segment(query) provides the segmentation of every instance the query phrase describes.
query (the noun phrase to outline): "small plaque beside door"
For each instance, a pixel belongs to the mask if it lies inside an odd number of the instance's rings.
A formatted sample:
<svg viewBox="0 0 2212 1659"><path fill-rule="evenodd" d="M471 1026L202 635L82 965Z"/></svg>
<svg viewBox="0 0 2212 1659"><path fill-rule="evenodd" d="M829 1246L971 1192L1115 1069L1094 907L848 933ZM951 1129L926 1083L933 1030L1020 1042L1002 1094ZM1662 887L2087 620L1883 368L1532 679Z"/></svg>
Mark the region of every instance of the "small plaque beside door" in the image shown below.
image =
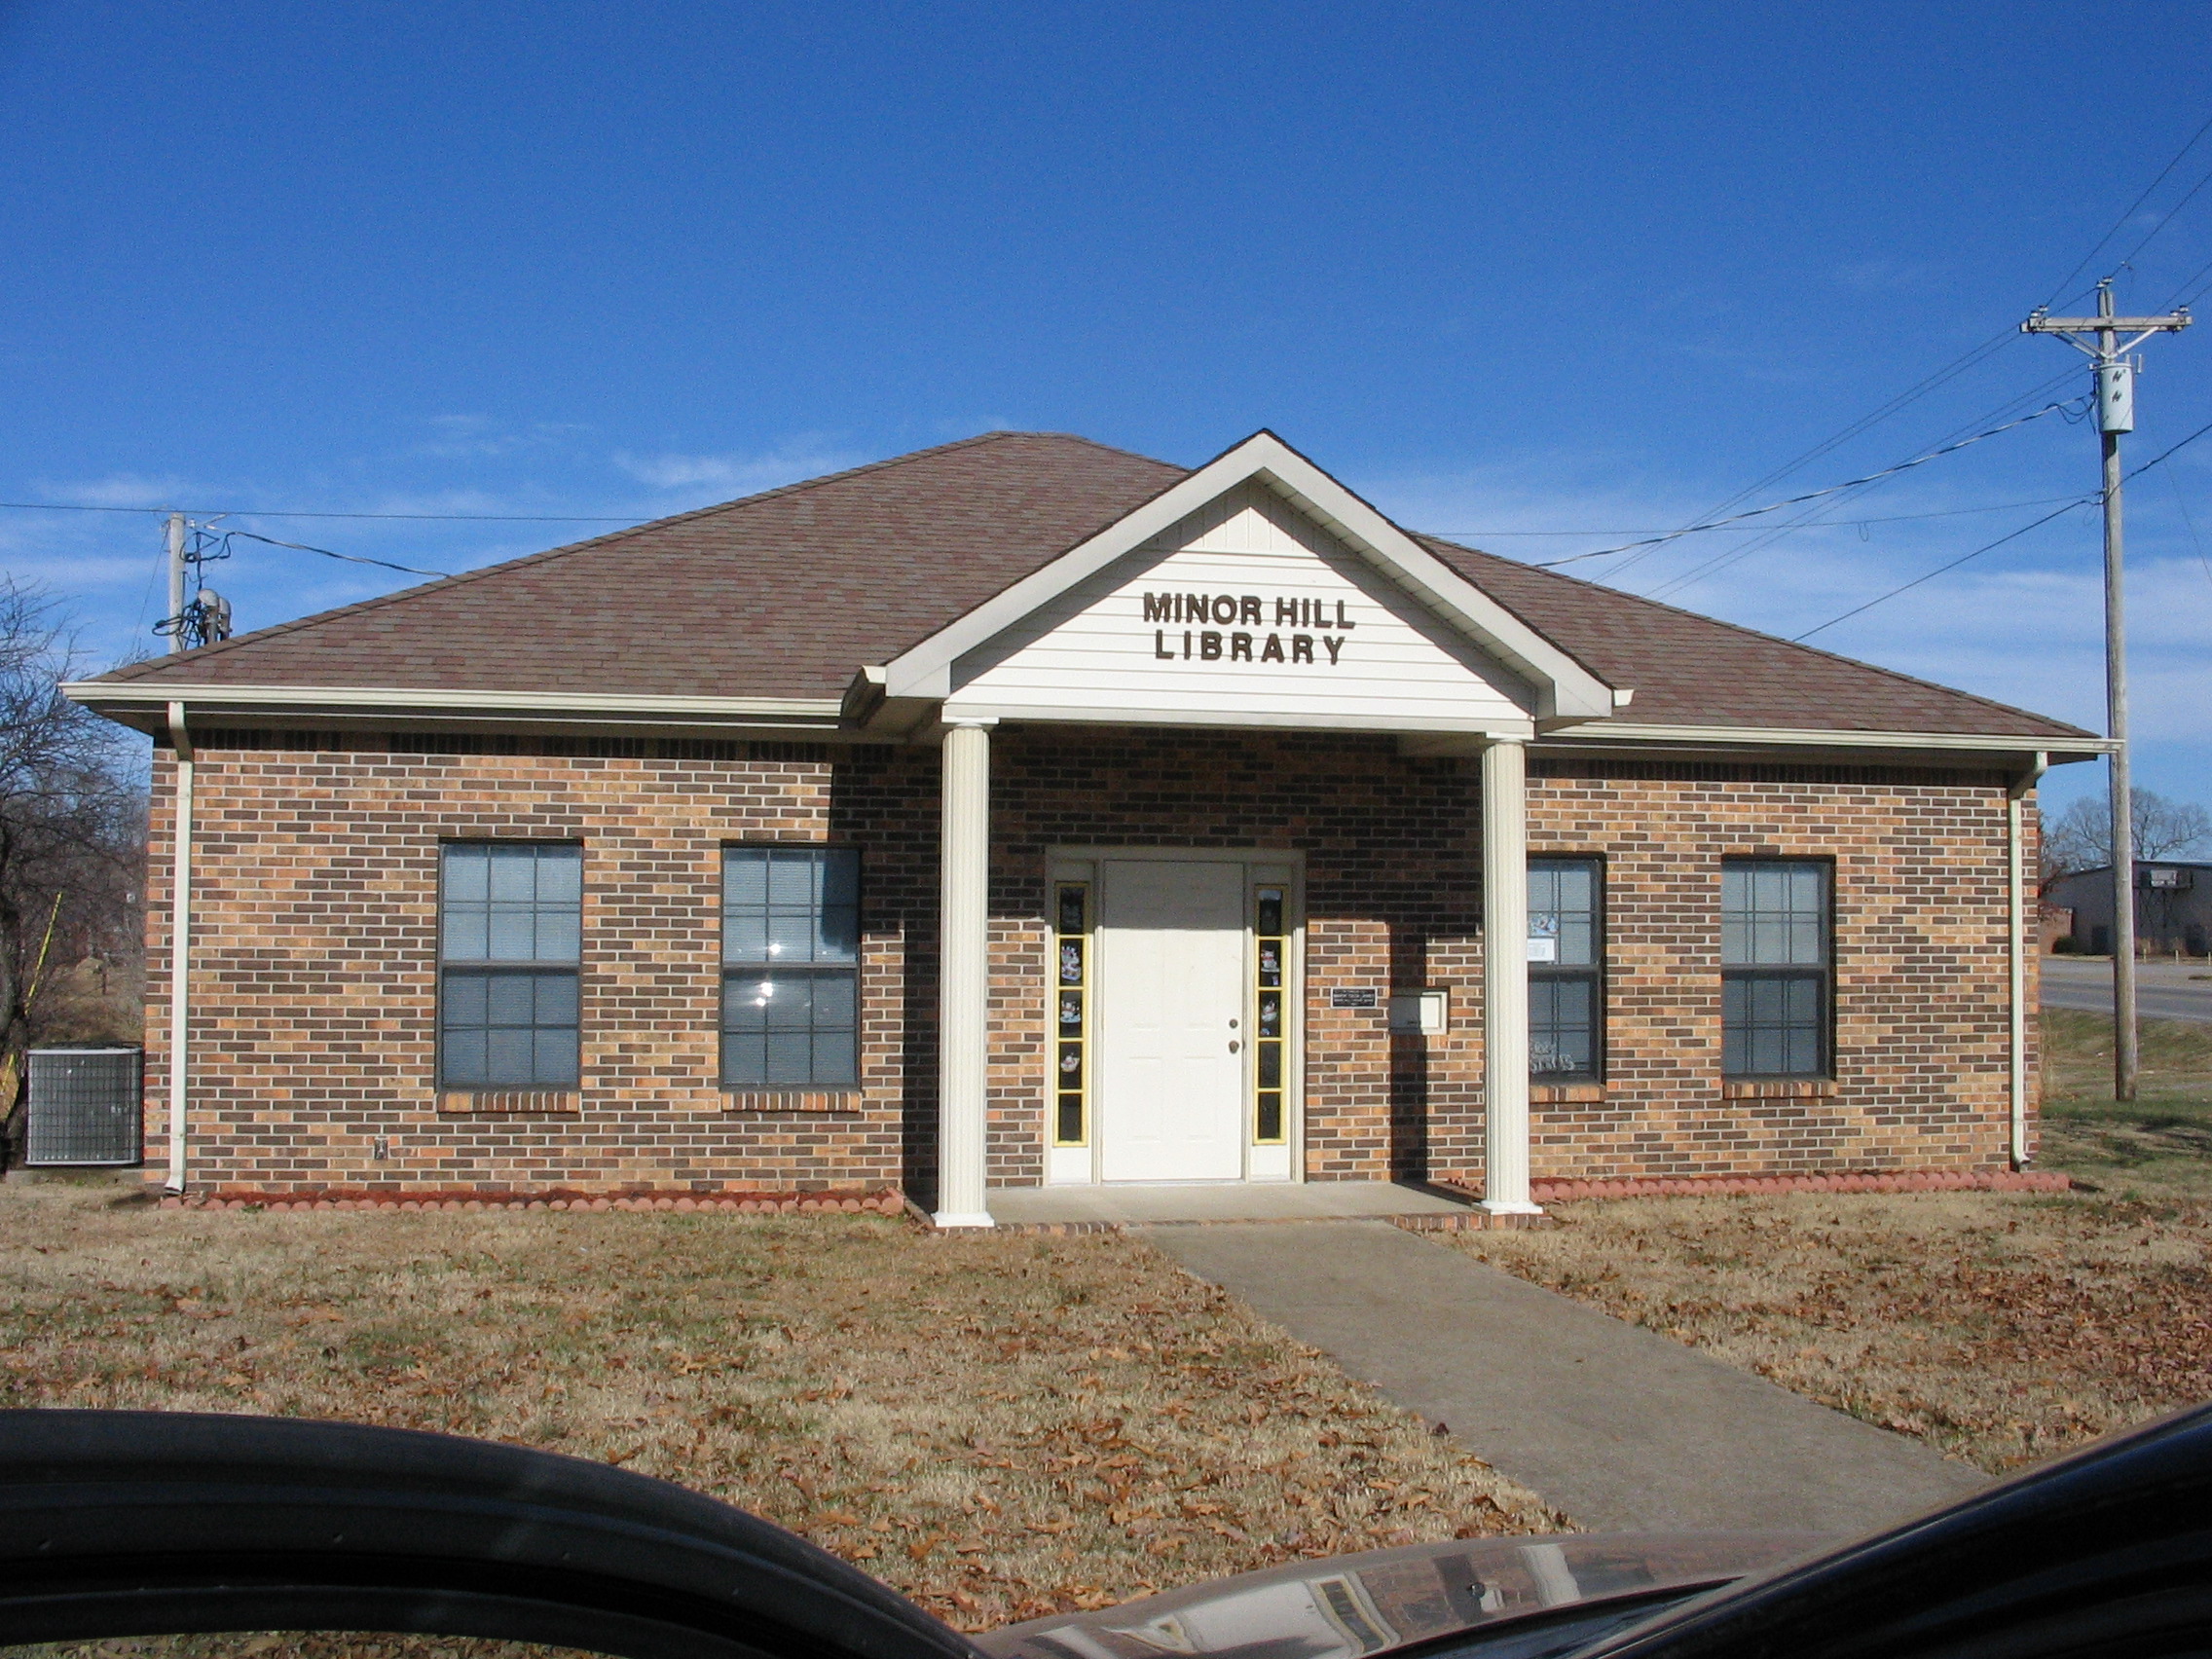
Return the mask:
<svg viewBox="0 0 2212 1659"><path fill-rule="evenodd" d="M1329 991L1329 1006L1333 1009L1352 1009L1375 1010L1382 1008L1382 994L1377 987L1332 987Z"/></svg>

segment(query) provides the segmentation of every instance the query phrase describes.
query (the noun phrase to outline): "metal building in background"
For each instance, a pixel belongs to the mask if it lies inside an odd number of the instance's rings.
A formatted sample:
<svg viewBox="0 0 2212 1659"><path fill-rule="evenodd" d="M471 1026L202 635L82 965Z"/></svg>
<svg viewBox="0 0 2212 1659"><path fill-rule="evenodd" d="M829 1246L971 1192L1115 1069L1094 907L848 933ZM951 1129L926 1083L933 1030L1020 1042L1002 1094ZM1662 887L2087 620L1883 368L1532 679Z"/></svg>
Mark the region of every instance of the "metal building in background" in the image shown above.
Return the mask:
<svg viewBox="0 0 2212 1659"><path fill-rule="evenodd" d="M38 1049L28 1053L26 1166L131 1166L142 1162L143 1130L142 1120L143 1054L138 1048Z"/></svg>

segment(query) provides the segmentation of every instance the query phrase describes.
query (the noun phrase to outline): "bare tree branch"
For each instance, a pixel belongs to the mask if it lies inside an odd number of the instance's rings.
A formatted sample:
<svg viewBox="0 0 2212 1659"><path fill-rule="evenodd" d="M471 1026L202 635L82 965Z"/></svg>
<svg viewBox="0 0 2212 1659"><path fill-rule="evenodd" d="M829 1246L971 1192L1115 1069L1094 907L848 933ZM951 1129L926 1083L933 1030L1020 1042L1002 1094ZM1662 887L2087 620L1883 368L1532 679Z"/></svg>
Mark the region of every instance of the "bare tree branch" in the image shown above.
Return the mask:
<svg viewBox="0 0 2212 1659"><path fill-rule="evenodd" d="M0 574L0 1167L11 1161L19 1132L21 1055L39 1041L131 1038L136 1034L114 992L128 997L141 973L146 795L127 734L62 696L59 684L82 669L65 618L42 589ZM107 998L70 1000L52 990L94 964Z"/></svg>
<svg viewBox="0 0 2212 1659"><path fill-rule="evenodd" d="M2111 865L2112 856L2110 813L2104 797L2082 797L2044 826L2042 882L2045 891L2064 877ZM2212 849L2212 815L2200 804L2173 800L2147 790L2131 791L2131 821L2137 861L2169 860Z"/></svg>

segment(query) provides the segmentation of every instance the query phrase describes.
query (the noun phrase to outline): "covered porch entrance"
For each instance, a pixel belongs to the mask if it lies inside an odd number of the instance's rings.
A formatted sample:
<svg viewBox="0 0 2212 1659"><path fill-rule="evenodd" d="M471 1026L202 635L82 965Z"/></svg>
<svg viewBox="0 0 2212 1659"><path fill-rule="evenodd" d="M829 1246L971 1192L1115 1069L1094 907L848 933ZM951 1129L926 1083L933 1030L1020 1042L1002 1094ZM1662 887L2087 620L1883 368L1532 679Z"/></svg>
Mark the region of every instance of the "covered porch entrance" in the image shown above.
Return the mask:
<svg viewBox="0 0 2212 1659"><path fill-rule="evenodd" d="M1525 748L1540 729L1610 716L1616 692L1271 433L1260 433L854 683L847 710L857 728L942 746L938 1225L993 1226L985 1186L992 1154L991 759L995 727L1240 728L1388 736L1409 756L1480 757L1483 970L1486 1208L1529 1214ZM1074 954L1082 983L1048 982L1047 1187L1172 1182L1297 1185L1305 1173L1292 861L1253 837L1233 857L1098 851L1049 873L1045 925L1056 932L1053 974ZM1340 1178L1374 1167L1358 1147L1328 1161L1313 1131L1317 1167ZM1264 839L1304 845L1302 809L1285 815ZM1380 984L1330 986L1331 997L1387 997L1388 966ZM1269 937L1279 941L1281 986L1261 984ZM1278 990L1279 1035L1255 1029ZM1262 921L1269 885L1280 888L1281 920ZM1386 816L1394 803L1379 793L1350 808ZM1329 1003L1330 1010L1382 1009L1370 1000ZM1126 839L1159 848L1157 830Z"/></svg>

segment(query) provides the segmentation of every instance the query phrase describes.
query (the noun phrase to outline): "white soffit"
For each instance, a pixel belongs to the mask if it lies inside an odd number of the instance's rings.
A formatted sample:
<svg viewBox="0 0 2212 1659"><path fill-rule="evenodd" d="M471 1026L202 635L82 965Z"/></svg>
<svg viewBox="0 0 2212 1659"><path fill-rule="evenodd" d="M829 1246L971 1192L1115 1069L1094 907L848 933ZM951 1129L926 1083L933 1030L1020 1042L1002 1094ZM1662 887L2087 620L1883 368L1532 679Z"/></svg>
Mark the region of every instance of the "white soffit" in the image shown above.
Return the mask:
<svg viewBox="0 0 2212 1659"><path fill-rule="evenodd" d="M951 695L954 665L1077 585L1248 480L1261 480L1535 690L1537 719L1600 719L1614 713L1614 691L1577 661L1421 547L1357 496L1268 431L1262 431L885 665L887 697L941 699Z"/></svg>
<svg viewBox="0 0 2212 1659"><path fill-rule="evenodd" d="M149 680L133 682L90 681L62 682L60 688L71 700L96 708L163 707L177 700L198 708L299 713L358 709L393 714L459 710L479 715L624 715L645 719L673 716L836 720L841 708L838 699L759 698L517 691L490 689L235 684Z"/></svg>

